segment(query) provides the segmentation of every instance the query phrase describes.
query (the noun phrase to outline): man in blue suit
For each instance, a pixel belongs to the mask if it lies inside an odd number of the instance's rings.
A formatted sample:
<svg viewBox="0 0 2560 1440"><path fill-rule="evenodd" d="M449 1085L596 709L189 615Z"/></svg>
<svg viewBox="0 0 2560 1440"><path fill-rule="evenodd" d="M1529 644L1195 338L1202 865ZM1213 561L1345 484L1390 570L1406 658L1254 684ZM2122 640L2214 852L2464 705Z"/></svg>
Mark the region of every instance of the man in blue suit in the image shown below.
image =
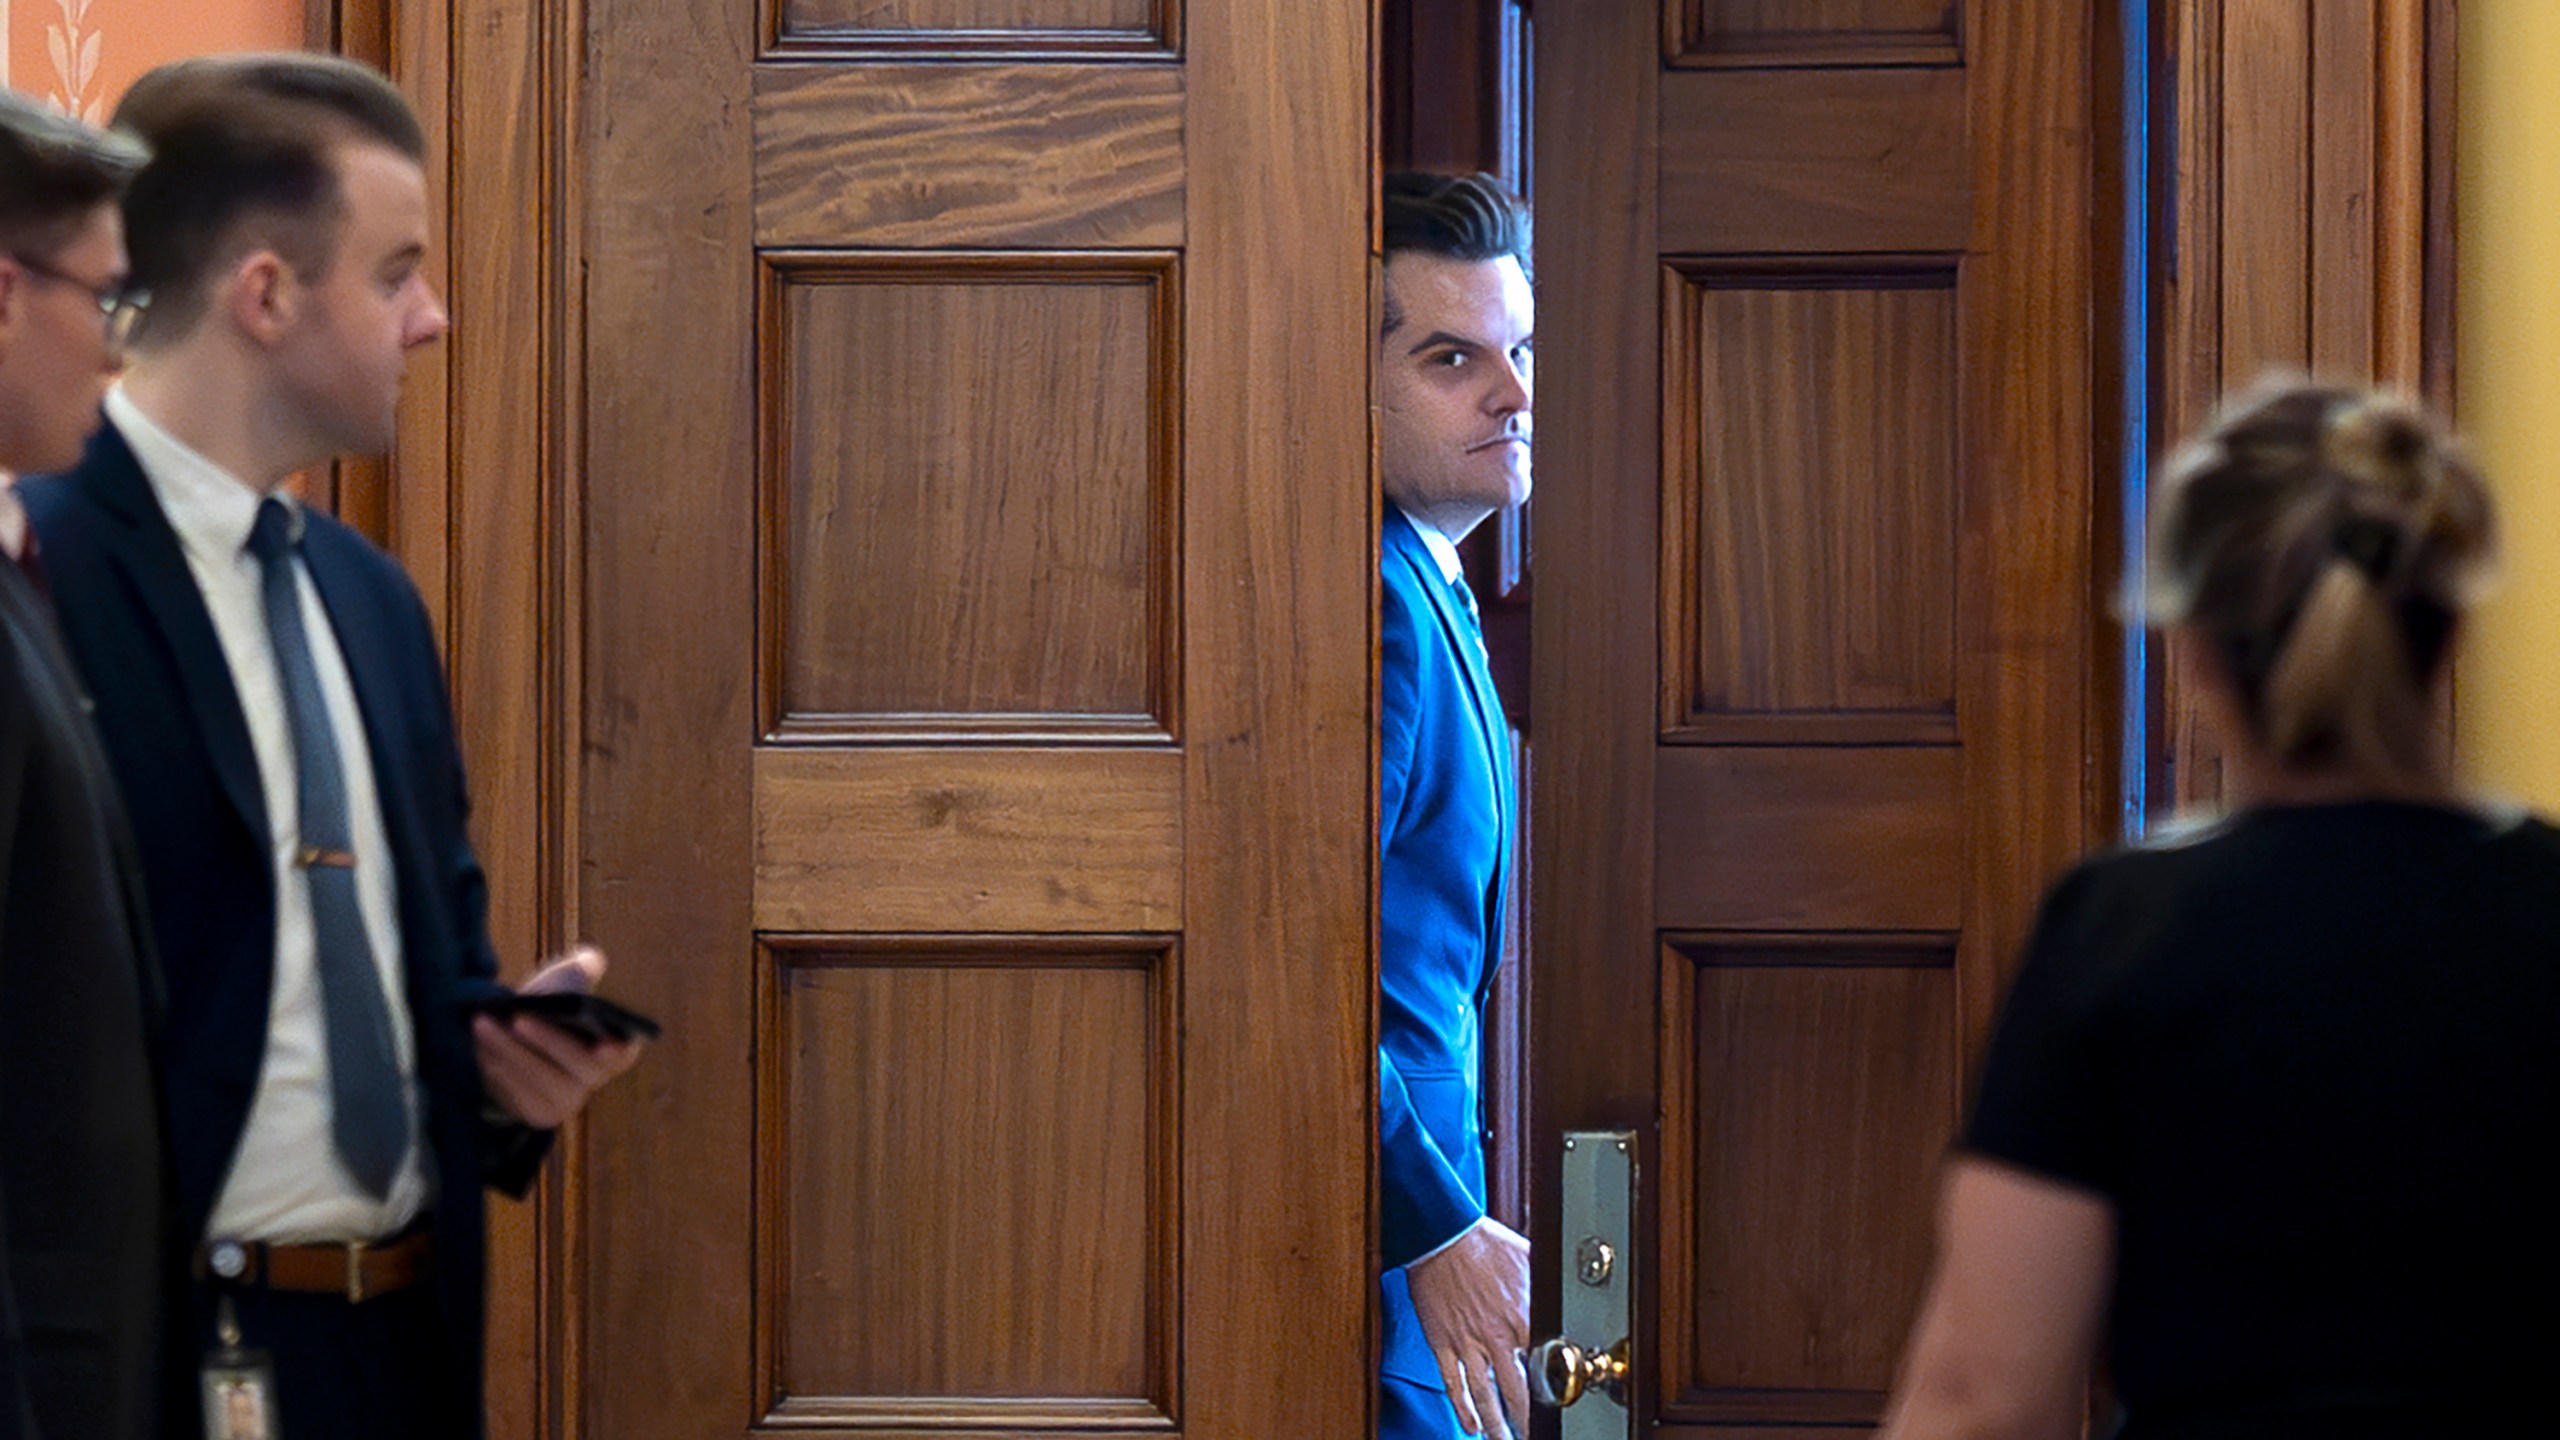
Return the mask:
<svg viewBox="0 0 2560 1440"><path fill-rule="evenodd" d="M1496 1437L1526 1428L1525 1378L1516 1354L1527 1338L1528 1244L1486 1212L1480 1049L1482 1004L1500 953L1504 896L1516 814L1507 726L1490 675L1476 610L1454 544L1496 510L1529 496L1533 305L1529 279L1529 219L1517 200L1488 176L1389 175L1383 189L1385 305L1377 363L1382 484L1389 504L1382 541L1380 691L1381 698L1380 1145L1384 1331L1378 1429L1388 1440L1444 1440L1458 1433Z"/></svg>
<svg viewBox="0 0 2560 1440"><path fill-rule="evenodd" d="M442 671L428 617L399 568L347 528L290 498L293 472L389 445L407 351L440 337L447 320L421 269L429 231L423 132L389 84L360 65L312 56L241 56L163 66L135 84L118 123L152 145L124 203L134 282L155 292L132 362L71 474L20 487L61 605L65 642L95 699L98 733L128 800L169 994L165 1077L180 1223L194 1255L192 1313L181 1318L189 1356L202 1356L208 1425L266 1411L293 1440L476 1436L482 1432L483 1183L521 1192L549 1134L636 1056L629 1046L583 1047L565 1030L520 1017L505 1024L471 1012L500 989L485 923L485 883L466 834L466 796ZM603 958L588 951L545 970L541 989L591 985ZM173 1430L202 1435L194 1392L172 1397ZM239 1352L272 1356L270 1379Z"/></svg>

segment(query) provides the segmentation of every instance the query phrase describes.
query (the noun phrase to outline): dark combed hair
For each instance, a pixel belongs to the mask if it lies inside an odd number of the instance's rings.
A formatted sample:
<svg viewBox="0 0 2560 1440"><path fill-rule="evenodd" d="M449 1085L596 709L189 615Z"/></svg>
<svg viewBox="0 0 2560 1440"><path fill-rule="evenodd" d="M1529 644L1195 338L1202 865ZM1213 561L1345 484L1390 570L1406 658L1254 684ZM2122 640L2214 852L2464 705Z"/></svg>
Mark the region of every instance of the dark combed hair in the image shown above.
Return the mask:
<svg viewBox="0 0 2560 1440"><path fill-rule="evenodd" d="M140 338L147 341L185 334L202 314L215 270L253 242L272 249L301 276L318 278L332 253L343 205L333 151L348 143L378 144L424 162L426 136L406 99L377 70L324 54L275 53L190 58L158 67L137 81L118 106L114 121L150 146L154 157L132 181L123 205L134 280L156 297Z"/></svg>
<svg viewBox="0 0 2560 1440"><path fill-rule="evenodd" d="M147 158L147 151L128 136L104 132L0 88L0 249L47 252L65 243L95 209L118 198Z"/></svg>
<svg viewBox="0 0 2560 1440"><path fill-rule="evenodd" d="M1385 175L1381 191L1381 249L1387 260L1400 253L1420 253L1475 263L1511 257L1533 279L1531 214L1520 198L1490 174L1474 173L1453 175L1404 170ZM1390 294L1381 332L1392 332L1401 321Z"/></svg>
<svg viewBox="0 0 2560 1440"><path fill-rule="evenodd" d="M2384 783L2422 778L2437 766L2439 748L2426 692L2443 668L2456 626L2485 587L2498 550L2494 506L2483 478L2437 418L2410 401L2362 390L2277 381L2239 400L2168 465L2155 503L2144 611L2153 624L2184 623L2202 635L2236 693L2257 740L2284 763L2342 769Z"/></svg>

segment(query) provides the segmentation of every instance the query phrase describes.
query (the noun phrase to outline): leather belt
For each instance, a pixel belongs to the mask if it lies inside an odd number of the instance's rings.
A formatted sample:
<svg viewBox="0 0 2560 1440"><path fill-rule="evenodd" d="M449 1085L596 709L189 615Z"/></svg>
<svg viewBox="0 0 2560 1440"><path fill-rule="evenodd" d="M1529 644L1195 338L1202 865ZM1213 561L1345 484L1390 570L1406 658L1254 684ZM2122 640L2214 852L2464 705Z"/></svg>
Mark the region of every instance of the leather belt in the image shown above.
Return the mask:
<svg viewBox="0 0 2560 1440"><path fill-rule="evenodd" d="M430 1235L421 1230L389 1241L327 1244L276 1244L252 1241L215 1241L202 1246L196 1258L196 1275L229 1284L282 1291L341 1294L352 1304L419 1285L428 1275L431 1252Z"/></svg>

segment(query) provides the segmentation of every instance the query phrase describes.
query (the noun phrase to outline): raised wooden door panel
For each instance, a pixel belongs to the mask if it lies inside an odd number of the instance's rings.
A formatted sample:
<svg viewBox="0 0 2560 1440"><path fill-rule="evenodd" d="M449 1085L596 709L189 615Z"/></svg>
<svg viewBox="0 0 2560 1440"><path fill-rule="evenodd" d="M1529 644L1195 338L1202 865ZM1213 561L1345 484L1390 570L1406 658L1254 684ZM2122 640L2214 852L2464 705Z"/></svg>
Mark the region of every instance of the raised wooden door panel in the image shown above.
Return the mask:
<svg viewBox="0 0 2560 1440"><path fill-rule="evenodd" d="M1179 292L1171 253L848 256L823 252L768 253L764 323L773 381L764 389L768 590L769 736L777 739L1071 737L1161 743L1178 740Z"/></svg>
<svg viewBox="0 0 2560 1440"><path fill-rule="evenodd" d="M1374 808L1369 710L1376 511L1368 458L1370 27L1363 5L970 0L698 6L599 0L589 6L586 627L582 882L589 929L617 955L616 984L672 1025L643 1075L597 1116L577 1254L578 1382L566 1410L582 1433L619 1437L816 1433L1363 1434L1366 1429Z"/></svg>
<svg viewBox="0 0 2560 1440"><path fill-rule="evenodd" d="M1786 932L1671 933L1664 942L1660 1392L1665 1417L1694 1424L1872 1421L1899 1356L1909 1317L1899 1305L1844 1306L1839 1299L1916 1293L1931 1257L1931 1180L1954 1115L1959 1078L1954 933L1868 932L1845 938Z"/></svg>
<svg viewBox="0 0 2560 1440"><path fill-rule="evenodd" d="M761 1150L769 1162L762 1199L765 1370L782 1396L775 1418L852 1425L1174 1429L1179 1405L1178 1102L1179 969L1173 941L1161 935L1030 940L923 936L768 940L763 975L764 1034L778 1043L759 1052ZM990 1331L987 1296L1003 1297L1006 1324Z"/></svg>
<svg viewBox="0 0 2560 1440"><path fill-rule="evenodd" d="M1647 1148L1637 1423L1699 1437L1874 1423L1929 1262L1930 1195L1982 1035L2042 884L2082 846L2096 440L2093 395L2095 20L2064 5L1594 2L1540 7L1540 138L1608 161L1547 171L1541 201L1542 494L1535 669L1542 718L1532 950L1575 981L1538 990L1533 1017L1538 1146L1565 1128L1637 1128ZM1553 1256L1574 1238L1533 1236Z"/></svg>
<svg viewBox="0 0 2560 1440"><path fill-rule="evenodd" d="M1955 427L1957 269L1951 262L1821 258L1811 262L1710 269L1674 264L1666 288L1664 535L1664 738L1678 742L1940 742L1955 738L1956 520L1962 496Z"/></svg>
<svg viewBox="0 0 2560 1440"><path fill-rule="evenodd" d="M1928 65L1952 63L1960 57L1962 6L1954 0L1678 0L1665 6L1666 50L1673 65L1732 66Z"/></svg>
<svg viewBox="0 0 2560 1440"><path fill-rule="evenodd" d="M1178 53L1182 0L765 0L773 48L780 53L810 52L949 55L1076 50L1102 54L1153 54L1168 58Z"/></svg>

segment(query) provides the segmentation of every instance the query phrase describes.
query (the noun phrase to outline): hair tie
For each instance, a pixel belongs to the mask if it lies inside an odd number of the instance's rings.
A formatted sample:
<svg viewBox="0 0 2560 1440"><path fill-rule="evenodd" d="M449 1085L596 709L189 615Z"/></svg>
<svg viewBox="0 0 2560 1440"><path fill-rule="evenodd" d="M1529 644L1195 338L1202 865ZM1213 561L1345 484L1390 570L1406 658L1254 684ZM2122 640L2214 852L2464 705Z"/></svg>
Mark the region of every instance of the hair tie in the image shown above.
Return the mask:
<svg viewBox="0 0 2560 1440"><path fill-rule="evenodd" d="M2370 517L2350 516L2339 521L2331 537L2332 549L2336 555L2354 565L2377 587L2386 587L2398 567L2406 545L2406 538L2399 528L2387 521Z"/></svg>

